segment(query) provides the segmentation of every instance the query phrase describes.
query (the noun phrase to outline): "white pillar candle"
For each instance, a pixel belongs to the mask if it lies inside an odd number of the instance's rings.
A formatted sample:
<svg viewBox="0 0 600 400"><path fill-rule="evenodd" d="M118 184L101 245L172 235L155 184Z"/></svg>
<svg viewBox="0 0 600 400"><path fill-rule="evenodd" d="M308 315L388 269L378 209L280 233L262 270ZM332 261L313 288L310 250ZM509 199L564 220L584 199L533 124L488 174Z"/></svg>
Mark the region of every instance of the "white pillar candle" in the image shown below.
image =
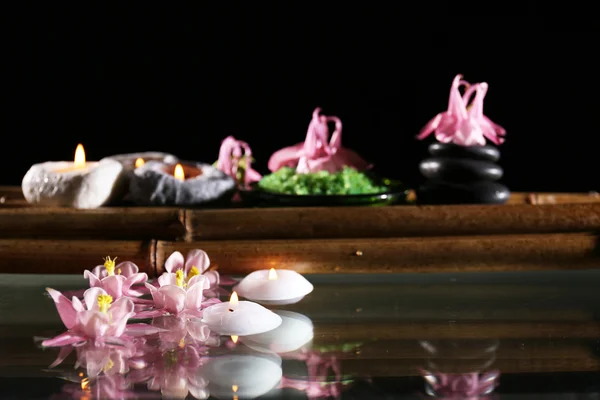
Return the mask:
<svg viewBox="0 0 600 400"><path fill-rule="evenodd" d="M270 268L270 270L263 270L255 271L246 276L234 289L239 295L253 301L269 305L279 305L292 304L297 302L313 291L313 286L309 281L296 271Z"/></svg>
<svg viewBox="0 0 600 400"><path fill-rule="evenodd" d="M239 337L240 342L254 350L267 353L272 352L279 354L288 353L295 351L302 348L308 349L314 336L314 327L311 319L304 315L295 312L280 310L274 310L282 319L281 325L273 330L259 334Z"/></svg>
<svg viewBox="0 0 600 400"><path fill-rule="evenodd" d="M130 177L129 188L129 197L139 205L194 206L212 202L233 194L235 190L235 181L224 173L211 165L199 163L189 163L181 162L177 164L169 164L150 160L134 170Z"/></svg>
<svg viewBox="0 0 600 400"><path fill-rule="evenodd" d="M233 354L216 357L209 360L207 364L198 370L202 378L208 380L207 388L211 396L226 399L252 399L264 395L277 387L282 378L281 359L276 355Z"/></svg>
<svg viewBox="0 0 600 400"><path fill-rule="evenodd" d="M239 336L250 335L266 332L276 328L281 324L282 320L280 316L258 304L248 301L239 301L235 290L231 296L230 301L213 305L207 308L203 311L202 322L206 324L210 330L218 334L223 335Z"/></svg>
<svg viewBox="0 0 600 400"><path fill-rule="evenodd" d="M104 160L100 162L86 162L83 146L79 144L77 148L74 162L61 161L57 162L47 162L33 165L25 175L22 181L22 190L25 198L29 203L47 206L70 207L85 209L95 208L106 205L112 201L117 199L123 195L125 177L123 165L115 160Z"/></svg>

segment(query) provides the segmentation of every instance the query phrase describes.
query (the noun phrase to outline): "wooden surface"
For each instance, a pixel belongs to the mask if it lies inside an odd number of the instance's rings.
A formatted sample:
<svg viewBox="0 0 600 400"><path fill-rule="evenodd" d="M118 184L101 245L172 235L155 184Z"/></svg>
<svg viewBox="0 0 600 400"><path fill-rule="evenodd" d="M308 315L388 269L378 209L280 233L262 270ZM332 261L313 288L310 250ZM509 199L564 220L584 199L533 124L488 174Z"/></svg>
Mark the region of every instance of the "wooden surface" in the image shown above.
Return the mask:
<svg viewBox="0 0 600 400"><path fill-rule="evenodd" d="M162 273L165 259L174 251L186 252L197 247L207 251L213 263L225 274L245 274L254 270L271 267L294 269L303 273L360 273L529 270L550 269L583 269L600 267L600 254L597 235L600 231L600 197L594 194L513 194L511 204L503 205L346 207L326 208L275 208L193 209L130 207L110 207L92 210L26 206L19 187L0 187L0 272L55 273L78 273L98 265L106 255L134 262L151 276Z"/></svg>

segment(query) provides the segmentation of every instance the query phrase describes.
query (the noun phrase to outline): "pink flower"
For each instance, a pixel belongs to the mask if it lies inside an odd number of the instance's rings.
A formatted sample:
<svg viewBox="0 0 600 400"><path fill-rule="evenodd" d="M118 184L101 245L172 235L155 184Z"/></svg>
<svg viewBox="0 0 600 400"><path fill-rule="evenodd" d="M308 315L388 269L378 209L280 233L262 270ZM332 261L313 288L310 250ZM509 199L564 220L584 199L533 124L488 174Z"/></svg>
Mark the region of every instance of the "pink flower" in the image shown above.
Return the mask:
<svg viewBox="0 0 600 400"><path fill-rule="evenodd" d="M145 324L134 324L127 326L128 319L134 316L134 305L131 299L123 297L113 302L113 298L102 288L95 287L85 291L83 304L76 296L70 300L54 289L47 288L48 292L54 301L61 319L68 331L54 338L42 341L42 346L49 347L58 347L91 341L98 346L111 343L116 344L123 344L130 340L132 335L142 335L157 332L157 329ZM127 330L128 335L123 335Z"/></svg>
<svg viewBox="0 0 600 400"><path fill-rule="evenodd" d="M313 117L309 125L305 142L281 149L273 154L267 166L273 173L283 167L295 168L297 173L305 173L321 171L338 172L346 166L361 170L367 169L371 166L357 154L351 150L343 148L341 144L342 123L338 117L320 115L321 109L316 108L313 113ZM335 130L329 139L328 122L335 122Z"/></svg>
<svg viewBox="0 0 600 400"><path fill-rule="evenodd" d="M181 252L176 251L171 254L165 262L165 270L169 273L176 273L177 270L182 270L186 280L190 280L193 276L202 274L208 281L211 287L219 285L220 279L219 273L213 270L209 270L210 264L210 260L207 253L200 249L190 250L185 260Z"/></svg>
<svg viewBox="0 0 600 400"><path fill-rule="evenodd" d="M483 396L489 394L495 389L499 375L499 371L492 371L482 374L477 372L461 374L456 374L434 373L423 370L421 373L435 396L458 400L479 399Z"/></svg>
<svg viewBox="0 0 600 400"><path fill-rule="evenodd" d="M246 187L252 183L258 181L262 178L261 174L251 168L252 158L252 153L251 149L247 143L242 141L236 140L233 136L229 136L222 142L217 163L217 168L237 181L242 186Z"/></svg>
<svg viewBox="0 0 600 400"><path fill-rule="evenodd" d="M497 145L503 143L506 132L504 128L494 123L483 114L483 104L488 88L488 84L484 82L471 85L462 79L462 75L457 75L454 79L451 87L447 111L440 113L427 123L416 138L422 140L434 131L437 141L444 143L453 143L464 146L482 146L486 144L486 138ZM469 87L461 97L460 86ZM468 106L470 98L475 94L472 103Z"/></svg>
<svg viewBox="0 0 600 400"><path fill-rule="evenodd" d="M145 293L135 289L132 286L145 283L148 279L147 273L139 273L139 268L134 263L126 261L115 266L115 262L116 258L112 260L107 256L104 265L96 266L92 271L84 270L84 278L88 279L91 287L98 287L103 289L114 299L118 299L122 297L137 297L141 296Z"/></svg>

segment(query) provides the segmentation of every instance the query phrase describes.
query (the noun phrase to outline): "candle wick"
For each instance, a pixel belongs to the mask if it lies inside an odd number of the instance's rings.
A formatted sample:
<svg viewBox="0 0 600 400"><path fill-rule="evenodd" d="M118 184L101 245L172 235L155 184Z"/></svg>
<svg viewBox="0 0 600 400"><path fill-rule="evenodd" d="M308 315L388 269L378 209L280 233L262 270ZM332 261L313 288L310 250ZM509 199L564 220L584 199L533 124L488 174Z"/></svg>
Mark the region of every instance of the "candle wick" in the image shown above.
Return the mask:
<svg viewBox="0 0 600 400"><path fill-rule="evenodd" d="M230 308L227 310L230 312L234 312L234 310Z"/></svg>

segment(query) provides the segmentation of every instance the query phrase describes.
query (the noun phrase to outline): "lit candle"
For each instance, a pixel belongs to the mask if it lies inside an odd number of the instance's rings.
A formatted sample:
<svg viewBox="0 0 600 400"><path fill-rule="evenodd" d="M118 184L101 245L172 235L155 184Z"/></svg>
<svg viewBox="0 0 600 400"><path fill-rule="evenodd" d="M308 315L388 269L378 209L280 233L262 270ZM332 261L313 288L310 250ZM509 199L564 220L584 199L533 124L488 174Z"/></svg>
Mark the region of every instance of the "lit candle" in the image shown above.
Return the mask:
<svg viewBox="0 0 600 400"><path fill-rule="evenodd" d="M243 399L253 399L264 395L277 387L282 378L281 358L274 354L230 354L210 359L198 372L200 376L208 381L207 389L210 394L216 398Z"/></svg>
<svg viewBox="0 0 600 400"><path fill-rule="evenodd" d="M203 312L202 322L206 324L211 331L221 335L239 336L250 335L266 332L276 328L281 324L282 320L280 316L258 304L248 301L239 301L237 293L234 290L228 302L219 303L206 308Z"/></svg>
<svg viewBox="0 0 600 400"><path fill-rule="evenodd" d="M184 162L168 163L144 159L145 163L134 170L130 177L129 192L129 198L137 204L153 206L159 205L174 206L194 206L216 201L222 198L232 195L235 190L235 181L220 170L208 164Z"/></svg>
<svg viewBox="0 0 600 400"><path fill-rule="evenodd" d="M25 199L32 204L48 206L83 208L95 208L105 205L122 196L125 185L123 184L125 177L123 166L118 161L105 159L99 162L86 162L84 147L80 143L76 148L74 162L61 161L57 162L47 162L33 165L25 175L22 181L22 188Z"/></svg>
<svg viewBox="0 0 600 400"><path fill-rule="evenodd" d="M138 168L144 165L145 164L145 160L142 158L137 158L135 161L134 167L137 168Z"/></svg>
<svg viewBox="0 0 600 400"><path fill-rule="evenodd" d="M311 319L304 315L295 312L280 310L274 310L282 319L281 325L273 330L260 334L244 336L239 338L240 342L254 350L262 352L273 352L278 354L289 353L302 348L303 350L308 348L314 336L314 327Z"/></svg>
<svg viewBox="0 0 600 400"><path fill-rule="evenodd" d="M297 302L313 291L313 285L300 274L292 270L277 270L273 268L269 270L263 270L255 271L246 276L234 289L242 296L250 300L269 305L277 305L292 304Z"/></svg>

